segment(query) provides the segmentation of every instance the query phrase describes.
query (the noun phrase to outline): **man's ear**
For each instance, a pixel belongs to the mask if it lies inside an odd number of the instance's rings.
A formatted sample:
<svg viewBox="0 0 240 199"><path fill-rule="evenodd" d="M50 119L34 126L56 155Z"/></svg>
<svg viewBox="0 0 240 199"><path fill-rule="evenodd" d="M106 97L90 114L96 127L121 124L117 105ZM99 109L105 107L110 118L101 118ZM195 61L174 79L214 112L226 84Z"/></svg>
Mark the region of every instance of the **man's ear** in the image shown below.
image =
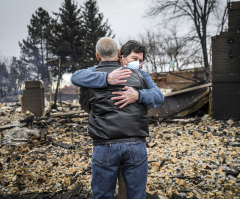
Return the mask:
<svg viewBox="0 0 240 199"><path fill-rule="evenodd" d="M119 59L121 55L120 54L120 49L118 49L118 57Z"/></svg>
<svg viewBox="0 0 240 199"><path fill-rule="evenodd" d="M122 56L120 53L120 49L118 49L118 54L119 62L122 64L123 63Z"/></svg>
<svg viewBox="0 0 240 199"><path fill-rule="evenodd" d="M98 53L96 53L96 57L99 62L101 62L101 59Z"/></svg>

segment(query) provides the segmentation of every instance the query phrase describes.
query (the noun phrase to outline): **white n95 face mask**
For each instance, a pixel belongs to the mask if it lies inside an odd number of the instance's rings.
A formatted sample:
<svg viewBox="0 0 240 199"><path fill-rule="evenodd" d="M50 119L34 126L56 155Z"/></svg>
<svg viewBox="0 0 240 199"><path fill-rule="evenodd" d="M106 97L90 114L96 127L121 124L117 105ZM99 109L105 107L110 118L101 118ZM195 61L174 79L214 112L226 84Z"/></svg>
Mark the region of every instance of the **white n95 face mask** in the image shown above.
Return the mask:
<svg viewBox="0 0 240 199"><path fill-rule="evenodd" d="M133 62L129 62L127 66L128 68L136 70L139 70L139 64L140 66L139 61L131 61Z"/></svg>
<svg viewBox="0 0 240 199"><path fill-rule="evenodd" d="M139 65L140 65L139 61L131 61L133 62L129 62L127 66L125 64L124 66L131 69L138 70L139 70ZM125 61L126 62L127 62L123 56L122 57Z"/></svg>

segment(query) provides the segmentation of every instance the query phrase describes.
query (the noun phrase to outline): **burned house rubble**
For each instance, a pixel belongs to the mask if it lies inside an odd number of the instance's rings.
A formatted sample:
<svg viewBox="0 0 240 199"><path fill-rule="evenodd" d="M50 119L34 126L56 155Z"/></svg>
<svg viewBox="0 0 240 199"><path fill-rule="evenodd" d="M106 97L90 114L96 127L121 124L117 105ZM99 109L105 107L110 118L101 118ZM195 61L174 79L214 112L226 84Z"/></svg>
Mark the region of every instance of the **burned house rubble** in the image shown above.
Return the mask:
<svg viewBox="0 0 240 199"><path fill-rule="evenodd" d="M91 198L91 167L92 141L88 134L87 126L88 122L88 115L81 110L78 101L63 101L51 115L38 117L30 112L21 113L20 103L0 104L0 129L1 133L0 162L0 198ZM240 198L240 122L232 120L224 121L211 119L206 115L201 117L165 120L149 120L150 135L147 139L148 162L149 168L147 187L147 198L230 198ZM118 191L116 188L116 197Z"/></svg>

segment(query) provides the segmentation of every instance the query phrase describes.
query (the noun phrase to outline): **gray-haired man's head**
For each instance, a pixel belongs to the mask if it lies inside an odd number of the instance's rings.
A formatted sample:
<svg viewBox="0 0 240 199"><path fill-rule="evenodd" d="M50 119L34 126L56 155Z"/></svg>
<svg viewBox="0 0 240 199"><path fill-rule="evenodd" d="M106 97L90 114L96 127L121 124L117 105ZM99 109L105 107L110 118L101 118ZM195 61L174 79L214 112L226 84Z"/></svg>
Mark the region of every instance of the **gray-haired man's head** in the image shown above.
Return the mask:
<svg viewBox="0 0 240 199"><path fill-rule="evenodd" d="M108 37L103 37L99 39L96 45L96 53L98 54L102 61L105 60L117 59L118 57L118 48L117 44L112 38Z"/></svg>

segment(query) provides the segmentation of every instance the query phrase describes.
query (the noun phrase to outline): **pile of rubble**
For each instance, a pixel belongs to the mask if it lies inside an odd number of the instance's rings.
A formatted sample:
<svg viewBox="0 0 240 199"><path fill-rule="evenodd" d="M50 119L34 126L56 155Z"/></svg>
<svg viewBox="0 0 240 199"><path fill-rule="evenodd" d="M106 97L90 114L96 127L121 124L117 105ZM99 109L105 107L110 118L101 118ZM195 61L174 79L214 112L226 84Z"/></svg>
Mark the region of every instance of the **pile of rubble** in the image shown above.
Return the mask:
<svg viewBox="0 0 240 199"><path fill-rule="evenodd" d="M148 189L150 193L154 193L160 196L166 194L168 198L174 197L181 198L240 198L240 122L233 122L231 119L227 122L217 121L204 117L199 120L186 120L170 123L163 122L155 127L151 127L150 138L148 143L149 149L149 166Z"/></svg>
<svg viewBox="0 0 240 199"><path fill-rule="evenodd" d="M57 110L53 110L53 114L39 118L34 117L31 113L22 114L18 103L12 104L0 104L0 129L1 133L0 162L0 195L15 197L28 196L25 198L40 198L41 194L46 198L91 198L91 166L92 142L87 131L88 116L79 107L76 101L72 102L66 101L59 105ZM181 120L150 121L150 136L147 140L149 165L149 172L147 186L148 198L240 198L240 121L216 121L205 116L201 118L193 118Z"/></svg>

